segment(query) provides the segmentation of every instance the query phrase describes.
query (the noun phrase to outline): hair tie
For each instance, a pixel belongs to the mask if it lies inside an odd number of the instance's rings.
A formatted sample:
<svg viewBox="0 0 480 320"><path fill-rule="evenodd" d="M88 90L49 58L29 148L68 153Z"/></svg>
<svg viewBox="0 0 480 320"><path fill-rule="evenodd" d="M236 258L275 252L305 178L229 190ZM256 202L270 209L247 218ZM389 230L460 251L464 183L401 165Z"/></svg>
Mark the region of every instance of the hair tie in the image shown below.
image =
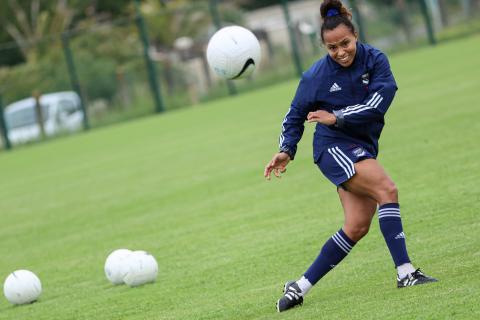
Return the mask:
<svg viewBox="0 0 480 320"><path fill-rule="evenodd" d="M337 10L339 9L334 8L332 8L328 10L326 16L327 17L331 17L339 15L341 13Z"/></svg>

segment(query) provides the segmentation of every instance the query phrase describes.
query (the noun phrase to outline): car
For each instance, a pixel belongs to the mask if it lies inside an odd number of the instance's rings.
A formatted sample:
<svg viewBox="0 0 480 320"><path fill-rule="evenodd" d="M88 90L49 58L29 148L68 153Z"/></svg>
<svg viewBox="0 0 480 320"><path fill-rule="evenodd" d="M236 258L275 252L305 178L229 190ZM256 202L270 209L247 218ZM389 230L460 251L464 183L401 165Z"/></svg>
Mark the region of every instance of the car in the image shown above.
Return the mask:
<svg viewBox="0 0 480 320"><path fill-rule="evenodd" d="M44 94L40 96L39 100L42 112L44 133L47 137L66 132L73 132L81 130L83 127L84 114L78 94L72 91L63 91ZM36 109L36 103L35 98L31 97L14 102L5 107L4 114L5 121L8 133L8 137L12 145L20 144L41 139L41 130L37 120Z"/></svg>

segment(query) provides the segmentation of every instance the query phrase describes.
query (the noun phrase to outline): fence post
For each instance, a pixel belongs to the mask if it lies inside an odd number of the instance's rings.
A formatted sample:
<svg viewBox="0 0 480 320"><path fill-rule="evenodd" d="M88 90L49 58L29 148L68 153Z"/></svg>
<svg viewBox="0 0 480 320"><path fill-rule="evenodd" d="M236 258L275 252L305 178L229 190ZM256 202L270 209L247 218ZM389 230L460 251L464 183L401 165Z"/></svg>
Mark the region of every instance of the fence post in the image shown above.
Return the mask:
<svg viewBox="0 0 480 320"><path fill-rule="evenodd" d="M217 0L209 0L209 7L211 16L215 26L216 30L218 30L222 27L221 22L220 16L218 10L218 4ZM226 80L227 85L228 89L230 95L235 95L237 94L237 90L234 84L231 80Z"/></svg>
<svg viewBox="0 0 480 320"><path fill-rule="evenodd" d="M472 4L472 0L462 0L461 3L463 11L465 17L469 18L473 15Z"/></svg>
<svg viewBox="0 0 480 320"><path fill-rule="evenodd" d="M359 9L357 5L357 1L355 0L350 0L350 2L354 16L354 20L355 20L358 26L359 33L359 37L361 42L366 43L366 35L365 26L363 22L363 18L362 17Z"/></svg>
<svg viewBox="0 0 480 320"><path fill-rule="evenodd" d="M70 46L69 36L67 32L61 34L62 44L63 48L68 70L71 83L73 90L77 93L80 98L80 106L84 114L83 120L83 124L84 130L88 130L89 128L88 114L86 108L82 92L78 78Z"/></svg>
<svg viewBox="0 0 480 320"><path fill-rule="evenodd" d="M140 0L135 0L136 19L135 18L139 32L143 44L144 52L144 57L147 68L149 78L149 82L153 96L156 109L156 112L163 112L165 109L162 99L160 90L160 86L158 82L154 63L152 61L149 54L149 49L150 47L146 28L140 8Z"/></svg>
<svg viewBox="0 0 480 320"><path fill-rule="evenodd" d="M4 116L3 105L2 96L0 92L0 128L1 132L5 145L6 150L10 150L11 149L11 145L10 141L8 137L8 128L7 128Z"/></svg>
<svg viewBox="0 0 480 320"><path fill-rule="evenodd" d="M315 32L313 32L308 35L308 36L310 40L312 46L313 52L313 53L317 57L320 52L320 50L317 35Z"/></svg>
<svg viewBox="0 0 480 320"><path fill-rule="evenodd" d="M40 135L40 136L42 140L46 138L45 130L44 125L44 117L42 107L40 100L41 94L39 91L36 90L32 92L32 97L34 98L35 102L35 114L37 123L39 127Z"/></svg>
<svg viewBox="0 0 480 320"><path fill-rule="evenodd" d="M291 21L288 6L288 0L282 0L281 2L283 11L289 34L291 45L292 56L295 66L297 75L301 78L303 71L300 55L299 53L295 35Z"/></svg>
<svg viewBox="0 0 480 320"><path fill-rule="evenodd" d="M436 41L435 37L432 23L431 18L428 11L428 7L426 1L428 0L419 0L420 2L421 10L424 18L427 31L428 35L429 42L431 45L435 45Z"/></svg>

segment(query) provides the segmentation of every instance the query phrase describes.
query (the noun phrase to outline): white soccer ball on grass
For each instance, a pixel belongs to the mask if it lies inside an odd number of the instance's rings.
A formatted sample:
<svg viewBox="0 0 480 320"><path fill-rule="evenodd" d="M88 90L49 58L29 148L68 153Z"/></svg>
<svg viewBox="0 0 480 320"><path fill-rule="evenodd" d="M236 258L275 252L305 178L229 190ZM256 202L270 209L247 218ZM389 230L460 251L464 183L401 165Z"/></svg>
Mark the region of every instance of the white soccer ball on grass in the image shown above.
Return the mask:
<svg viewBox="0 0 480 320"><path fill-rule="evenodd" d="M105 274L107 278L111 283L116 285L123 284L123 279L127 273L128 269L128 259L132 251L128 249L118 249L109 254L106 260L104 267Z"/></svg>
<svg viewBox="0 0 480 320"><path fill-rule="evenodd" d="M144 251L133 251L128 258L128 271L123 279L124 283L131 287L139 286L148 283L153 282L156 280L158 273L158 265L156 259L150 254Z"/></svg>
<svg viewBox="0 0 480 320"><path fill-rule="evenodd" d="M261 50L259 41L251 31L245 28L238 26L229 26L218 30L211 38L208 44L206 53L208 64L220 77L228 79L236 79L246 77L251 74L259 65L261 57Z"/></svg>
<svg viewBox="0 0 480 320"><path fill-rule="evenodd" d="M42 288L40 280L33 272L26 270L16 270L9 275L6 279L4 283L4 294L6 298L10 303L18 305L23 304L30 303L36 301L39 297L42 291Z"/></svg>

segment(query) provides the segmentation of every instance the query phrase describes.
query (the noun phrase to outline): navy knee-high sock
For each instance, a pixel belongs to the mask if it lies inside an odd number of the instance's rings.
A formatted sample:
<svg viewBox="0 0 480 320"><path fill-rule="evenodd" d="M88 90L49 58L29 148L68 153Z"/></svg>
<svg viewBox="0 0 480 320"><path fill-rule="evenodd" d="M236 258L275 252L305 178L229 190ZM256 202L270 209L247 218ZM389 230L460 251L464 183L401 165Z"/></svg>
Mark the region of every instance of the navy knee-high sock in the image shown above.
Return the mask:
<svg viewBox="0 0 480 320"><path fill-rule="evenodd" d="M347 236L341 228L340 230L331 237L323 246L319 255L303 276L313 285L316 283L326 274L345 258L356 243L350 239Z"/></svg>
<svg viewBox="0 0 480 320"><path fill-rule="evenodd" d="M405 237L403 230L400 214L399 203L388 203L379 207L378 213L380 228L382 232L396 267L397 267L405 263L409 263L410 261L407 251Z"/></svg>

